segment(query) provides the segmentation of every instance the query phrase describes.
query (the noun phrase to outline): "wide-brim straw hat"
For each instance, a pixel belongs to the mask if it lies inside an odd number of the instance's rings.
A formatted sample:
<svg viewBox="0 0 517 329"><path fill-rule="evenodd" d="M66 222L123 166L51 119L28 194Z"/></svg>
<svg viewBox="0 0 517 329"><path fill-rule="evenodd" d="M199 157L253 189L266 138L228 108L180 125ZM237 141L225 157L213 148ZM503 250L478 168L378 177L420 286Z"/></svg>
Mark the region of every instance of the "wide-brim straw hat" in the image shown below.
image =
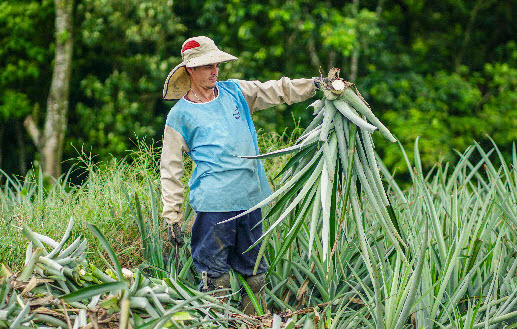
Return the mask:
<svg viewBox="0 0 517 329"><path fill-rule="evenodd" d="M221 51L215 44L213 40L205 36L200 36L196 37L190 38L183 43L181 51L182 59L183 61L170 72L165 82L163 90L163 99L168 100L173 100L182 98L190 89L190 78L187 72L186 68L215 64L233 61L237 60L238 58L228 53Z"/></svg>

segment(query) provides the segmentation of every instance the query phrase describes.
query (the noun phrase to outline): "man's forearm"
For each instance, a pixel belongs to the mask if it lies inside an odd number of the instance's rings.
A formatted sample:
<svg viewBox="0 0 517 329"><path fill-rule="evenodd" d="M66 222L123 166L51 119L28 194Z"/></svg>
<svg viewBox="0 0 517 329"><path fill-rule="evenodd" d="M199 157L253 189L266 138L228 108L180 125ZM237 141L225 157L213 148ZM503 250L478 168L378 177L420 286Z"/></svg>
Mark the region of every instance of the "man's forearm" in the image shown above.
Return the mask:
<svg viewBox="0 0 517 329"><path fill-rule="evenodd" d="M316 91L313 79L291 79L284 77L279 80L273 80L265 82L238 80L242 92L252 113L255 111L265 109L276 105L285 103L290 105L291 104L303 101L310 97L314 96Z"/></svg>

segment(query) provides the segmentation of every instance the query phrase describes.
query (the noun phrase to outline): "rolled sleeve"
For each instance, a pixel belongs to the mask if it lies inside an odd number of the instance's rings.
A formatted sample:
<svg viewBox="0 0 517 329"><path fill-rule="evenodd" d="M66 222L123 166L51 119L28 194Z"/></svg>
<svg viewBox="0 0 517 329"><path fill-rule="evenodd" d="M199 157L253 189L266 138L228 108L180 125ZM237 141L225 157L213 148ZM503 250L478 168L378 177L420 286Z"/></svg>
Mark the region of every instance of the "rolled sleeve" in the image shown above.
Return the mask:
<svg viewBox="0 0 517 329"><path fill-rule="evenodd" d="M237 80L241 88L241 90L252 113L256 111L268 108L276 105L285 103L289 105L295 103L303 101L315 95L316 91L313 79L292 79L284 77L279 80L273 80L265 82L253 81Z"/></svg>

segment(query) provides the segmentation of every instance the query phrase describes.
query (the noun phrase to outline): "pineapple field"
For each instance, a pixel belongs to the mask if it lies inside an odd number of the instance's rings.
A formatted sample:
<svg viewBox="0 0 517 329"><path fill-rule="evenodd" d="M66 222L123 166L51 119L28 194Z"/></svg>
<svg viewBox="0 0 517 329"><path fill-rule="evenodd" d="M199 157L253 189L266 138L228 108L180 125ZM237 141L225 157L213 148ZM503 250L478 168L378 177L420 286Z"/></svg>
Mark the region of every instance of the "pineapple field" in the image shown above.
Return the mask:
<svg viewBox="0 0 517 329"><path fill-rule="evenodd" d="M311 105L314 120L305 130L297 129L292 136L261 135L262 159L274 189L273 195L255 207L264 209L264 232L260 252L266 258L268 265L265 305L252 297L258 316L247 316L239 311L240 297L250 289L240 275L231 273L231 289L225 292L228 298L222 300L196 290L201 279L193 267L188 245L175 249L165 240L166 230L161 215L157 149L143 145L124 161L116 160L98 165L84 153L76 165L87 174L82 185L72 185L65 174L53 184L46 183L37 171L19 179L3 173L0 195L2 239L0 245L0 328L373 328L517 328L517 149L504 155L494 142L488 149L476 143L458 153L457 163L439 163L425 171L420 160L418 137L411 151L400 146L398 155L406 164L409 177L402 185L395 174L396 168L387 168L375 150L374 139L383 138L396 143L396 139L375 115L353 85L338 78L335 72L328 77L324 97ZM187 204L183 228L188 232L195 214ZM282 148L287 138L290 146Z"/></svg>

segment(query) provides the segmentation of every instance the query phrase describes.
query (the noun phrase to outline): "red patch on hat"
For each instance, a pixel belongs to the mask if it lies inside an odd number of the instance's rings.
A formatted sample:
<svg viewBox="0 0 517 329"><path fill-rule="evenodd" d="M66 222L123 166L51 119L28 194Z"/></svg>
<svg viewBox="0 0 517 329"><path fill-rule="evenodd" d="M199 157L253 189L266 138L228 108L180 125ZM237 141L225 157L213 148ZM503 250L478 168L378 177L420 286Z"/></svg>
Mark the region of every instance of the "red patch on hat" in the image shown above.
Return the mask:
<svg viewBox="0 0 517 329"><path fill-rule="evenodd" d="M200 46L199 42L195 41L196 40L191 40L184 45L182 49L182 53L187 50L190 49L195 48Z"/></svg>

